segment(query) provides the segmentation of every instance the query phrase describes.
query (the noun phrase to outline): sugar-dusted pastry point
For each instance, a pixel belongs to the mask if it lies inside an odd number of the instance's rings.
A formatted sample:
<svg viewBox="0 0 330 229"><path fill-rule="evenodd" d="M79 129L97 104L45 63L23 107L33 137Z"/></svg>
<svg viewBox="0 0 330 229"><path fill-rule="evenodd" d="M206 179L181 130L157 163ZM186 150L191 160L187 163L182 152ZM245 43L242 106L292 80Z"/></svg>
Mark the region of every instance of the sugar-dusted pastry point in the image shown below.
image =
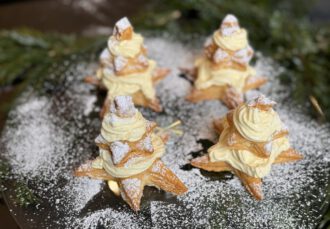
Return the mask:
<svg viewBox="0 0 330 229"><path fill-rule="evenodd" d="M296 161L302 159L302 156L298 153L290 146L288 138L288 132L283 129L283 125L277 113L272 109L265 109L261 112L258 106L273 106L275 102L261 95L251 102L241 104L236 108L228 113L225 117L218 120L214 123L216 130L220 134L219 141L214 145L208 149L208 154L191 160L192 165L204 170L217 172L230 171L237 176L250 194L258 200L260 200L264 198L261 186L263 177L269 175L271 167L274 163L283 163Z"/></svg>
<svg viewBox="0 0 330 229"><path fill-rule="evenodd" d="M103 135L98 135L95 139L94 141L97 146L101 148L108 149L108 142L101 136Z"/></svg>
<svg viewBox="0 0 330 229"><path fill-rule="evenodd" d="M233 60L239 63L246 64L248 64L252 58L253 56L253 49L249 46L245 48L237 51L234 53Z"/></svg>
<svg viewBox="0 0 330 229"><path fill-rule="evenodd" d="M211 37L207 37L205 41L203 47L204 45L204 49L205 48L211 45L213 41L212 42L212 37L210 36Z"/></svg>
<svg viewBox="0 0 330 229"><path fill-rule="evenodd" d="M99 148L99 156L94 160L80 166L75 172L75 176L85 176L96 179L106 180L111 191L118 196L120 195L127 204L135 211L140 210L140 204L143 192L145 186L153 186L176 195L180 195L186 192L187 188L173 172L162 163L160 159L165 152L165 146L163 136L157 135L155 131L156 124L146 120L142 115L135 107L131 97L127 96L115 96L113 101L102 122L101 134L94 140Z"/></svg>
<svg viewBox="0 0 330 229"><path fill-rule="evenodd" d="M147 136L143 139L141 141L138 145L138 147L139 149L151 152L153 151L153 147L151 139L151 136L149 135Z"/></svg>
<svg viewBox="0 0 330 229"><path fill-rule="evenodd" d="M137 110L136 109L133 102L132 98L129 96L116 96L111 106L110 107L110 112L113 113L114 113L121 117L131 117L135 115Z"/></svg>
<svg viewBox="0 0 330 229"><path fill-rule="evenodd" d="M133 28L127 17L125 17L117 21L117 22L114 27L113 34L118 40L127 40L132 38Z"/></svg>
<svg viewBox="0 0 330 229"><path fill-rule="evenodd" d="M112 157L114 164L116 164L120 163L123 158L129 153L130 149L129 145L126 143L121 142L119 141L115 141L110 144L111 154L112 152Z"/></svg>
<svg viewBox="0 0 330 229"><path fill-rule="evenodd" d="M223 61L227 58L229 57L228 53L226 52L220 48L218 48L215 53L214 56L214 61L217 63Z"/></svg>
<svg viewBox="0 0 330 229"><path fill-rule="evenodd" d="M144 54L140 54L138 57L138 61L142 64L147 65L148 64L148 60Z"/></svg>
<svg viewBox="0 0 330 229"><path fill-rule="evenodd" d="M120 32L118 33L122 32L127 29L133 26L131 24L127 17L124 17L122 18L118 21L117 21L115 25L115 29L116 31L114 32Z"/></svg>
<svg viewBox="0 0 330 229"><path fill-rule="evenodd" d="M99 86L108 91L108 95L101 111L101 118L106 113L114 97L120 95L132 96L134 104L147 107L159 113L162 109L156 96L155 84L167 76L170 70L166 68L161 68L157 67L157 63L147 57L147 50L144 44L144 38L139 34L134 32L133 26L125 16L117 22L114 27L112 36L109 37L108 42L108 46L103 51L100 56L100 66L96 73L96 77L86 77L85 82Z"/></svg>
<svg viewBox="0 0 330 229"><path fill-rule="evenodd" d="M238 19L233 15L232 14L228 14L223 20L220 27L221 32L223 36L229 36L237 32L240 28L238 23Z"/></svg>
<svg viewBox="0 0 330 229"><path fill-rule="evenodd" d="M247 103L247 105L252 107L256 107L263 110L266 110L273 107L276 103L277 102L273 101L265 96L266 95L260 94L254 99L253 99Z"/></svg>
<svg viewBox="0 0 330 229"><path fill-rule="evenodd" d="M223 18L222 24L238 24L238 20L237 17L232 14L227 14L224 19Z"/></svg>
<svg viewBox="0 0 330 229"><path fill-rule="evenodd" d="M122 56L118 56L114 58L114 67L116 71L120 71L124 69L124 68L128 63L128 62L127 58L126 58Z"/></svg>
<svg viewBox="0 0 330 229"><path fill-rule="evenodd" d="M264 150L266 154L270 155L272 151L273 148L272 147L273 142L271 141L270 141L264 145Z"/></svg>
<svg viewBox="0 0 330 229"><path fill-rule="evenodd" d="M140 206L141 198L143 194L143 185L141 180L137 178L129 178L127 179L123 179L121 182L121 186L122 190L121 194L123 198L130 206L134 211L138 211L140 210Z"/></svg>
<svg viewBox="0 0 330 229"><path fill-rule="evenodd" d="M254 52L248 41L247 31L239 26L237 18L233 15L229 14L223 20L219 29L214 32L211 37L207 38L204 44L204 50L203 54L195 60L194 69L187 69L183 68L183 73L191 76L194 81L194 87L186 99L194 103L206 100L212 100L216 99L220 100L230 109L234 108L242 102L237 98L243 98L244 93L249 90L255 89L266 83L266 78L257 75L256 71L250 64L251 59L253 58Z"/></svg>

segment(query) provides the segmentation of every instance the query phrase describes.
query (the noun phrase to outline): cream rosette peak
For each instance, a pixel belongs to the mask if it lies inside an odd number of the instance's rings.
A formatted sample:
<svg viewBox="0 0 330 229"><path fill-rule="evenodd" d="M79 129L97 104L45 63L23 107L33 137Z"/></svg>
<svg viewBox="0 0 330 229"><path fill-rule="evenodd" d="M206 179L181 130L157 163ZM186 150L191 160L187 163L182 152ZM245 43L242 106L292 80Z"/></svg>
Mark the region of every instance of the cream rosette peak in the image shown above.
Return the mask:
<svg viewBox="0 0 330 229"><path fill-rule="evenodd" d="M248 38L247 34L248 35L246 30L240 27L238 20L234 15L230 14L223 19L219 29L214 32L213 37L213 41L216 46L224 51L228 52L234 52L239 51L243 49L246 49L249 45Z"/></svg>
<svg viewBox="0 0 330 229"><path fill-rule="evenodd" d="M278 114L274 111L273 106L277 103L261 95L246 104L242 104L242 105L235 109L234 113L233 118L234 125L238 132L246 139L250 141L257 142L267 142L271 140L274 135L284 129L284 125L281 121Z"/></svg>
<svg viewBox="0 0 330 229"><path fill-rule="evenodd" d="M131 97L129 96L116 96L110 106L109 112L105 116L102 122L101 134L103 138L109 142L118 141L130 141L132 142L140 140L145 133L147 129L147 122L139 111L135 107Z"/></svg>
<svg viewBox="0 0 330 229"><path fill-rule="evenodd" d="M220 26L220 30L222 35L227 36L229 36L238 31L239 31L240 28L238 20L235 15L229 14L223 19L223 20Z"/></svg>

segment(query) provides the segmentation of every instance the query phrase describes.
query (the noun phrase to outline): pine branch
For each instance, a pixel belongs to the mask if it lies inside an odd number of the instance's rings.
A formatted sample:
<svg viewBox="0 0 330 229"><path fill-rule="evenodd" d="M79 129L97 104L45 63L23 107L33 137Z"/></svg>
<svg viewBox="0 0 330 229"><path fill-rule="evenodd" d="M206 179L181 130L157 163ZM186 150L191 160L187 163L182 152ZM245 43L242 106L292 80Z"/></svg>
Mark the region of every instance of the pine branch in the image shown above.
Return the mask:
<svg viewBox="0 0 330 229"><path fill-rule="evenodd" d="M34 30L24 29L18 29L20 30L8 31L0 31L0 86L6 86L28 80L32 80L36 78L40 78L46 75L49 68L55 63L59 63L73 54L80 55L88 51L91 53L100 48L105 41L105 38L101 37L89 38L70 35L54 34L42 33Z"/></svg>

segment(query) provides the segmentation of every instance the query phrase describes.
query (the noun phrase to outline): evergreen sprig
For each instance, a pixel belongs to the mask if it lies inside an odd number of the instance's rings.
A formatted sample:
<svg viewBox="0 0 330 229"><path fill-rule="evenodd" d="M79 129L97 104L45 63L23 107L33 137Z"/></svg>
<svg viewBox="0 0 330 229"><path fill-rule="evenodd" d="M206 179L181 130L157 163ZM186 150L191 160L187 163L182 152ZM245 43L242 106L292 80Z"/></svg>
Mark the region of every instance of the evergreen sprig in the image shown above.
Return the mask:
<svg viewBox="0 0 330 229"><path fill-rule="evenodd" d="M0 86L5 86L28 81L45 76L48 72L48 69L54 64L60 64L66 58L71 55L83 53L87 51L92 51L97 49L104 43L105 39L98 37L89 38L71 35L67 35L51 33L41 33L41 32L29 29L17 29L19 30L5 31L0 31Z"/></svg>
<svg viewBox="0 0 330 229"><path fill-rule="evenodd" d="M25 208L31 205L35 205L38 203L40 203L40 200L34 193L25 183L21 182L18 182L14 185L16 186L15 191L15 195L16 203L20 206Z"/></svg>
<svg viewBox="0 0 330 229"><path fill-rule="evenodd" d="M0 192L4 191L5 189L4 184L3 186L4 181L8 178L10 172L9 165L3 161L1 159L0 161Z"/></svg>
<svg viewBox="0 0 330 229"><path fill-rule="evenodd" d="M102 36L90 37L86 37L53 33L43 33L39 31L23 28L25 29L9 30L0 31L0 90L10 85L11 93L6 98L0 106L0 112L5 115L10 109L15 98L18 95L24 90L27 85L31 85L38 86L34 83L42 81L39 80L50 74L54 71L54 66L59 66L62 70L64 65L68 67L76 62L74 60L80 60L75 57L87 54L97 53L97 51L104 47L106 39Z"/></svg>
<svg viewBox="0 0 330 229"><path fill-rule="evenodd" d="M31 205L34 205L40 202L39 198L34 194L34 193L23 180L17 179L13 179L14 176L12 175L10 167L8 163L4 160L0 160L0 192L6 191L6 189L4 185L5 182L11 182L14 187L14 197L17 204L22 207L27 207Z"/></svg>

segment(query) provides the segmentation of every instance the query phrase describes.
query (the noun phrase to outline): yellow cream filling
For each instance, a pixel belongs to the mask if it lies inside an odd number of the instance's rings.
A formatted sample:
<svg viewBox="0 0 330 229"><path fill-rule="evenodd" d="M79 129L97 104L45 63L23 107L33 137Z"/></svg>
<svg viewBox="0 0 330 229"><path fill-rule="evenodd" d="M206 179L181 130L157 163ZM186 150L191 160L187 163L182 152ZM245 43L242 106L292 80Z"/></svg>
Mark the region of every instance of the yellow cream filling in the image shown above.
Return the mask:
<svg viewBox="0 0 330 229"><path fill-rule="evenodd" d="M236 51L247 47L248 44L247 33L245 29L240 29L240 30L229 36L222 36L220 30L215 31L213 35L213 39L217 46L225 50Z"/></svg>
<svg viewBox="0 0 330 229"><path fill-rule="evenodd" d="M243 92L243 91L247 77L256 75L255 69L249 66L247 68L245 71L240 71L235 69L221 68L214 71L211 67L211 62L205 57L201 57L196 60L195 65L198 69L198 76L196 82L195 80L195 85L197 89L205 89L211 86L221 86L230 85L234 87L238 92Z"/></svg>
<svg viewBox="0 0 330 229"><path fill-rule="evenodd" d="M101 69L102 73L97 73L102 75L102 82L104 86L108 89L108 94L112 97L119 95L128 95L132 96L135 92L141 91L149 100L154 100L156 95L155 90L153 86L152 77L153 72L156 66L156 62L152 60L149 60L149 65L147 69L143 72L138 72L122 76L118 76L112 71L106 68L105 69Z"/></svg>
<svg viewBox="0 0 330 229"><path fill-rule="evenodd" d="M141 48L143 44L143 37L139 34L133 33L132 38L129 40L125 40L119 41L114 37L116 36L111 36L108 41L108 46L110 53L114 56L123 56L127 58L132 58L136 56L141 50Z"/></svg>
<svg viewBox="0 0 330 229"><path fill-rule="evenodd" d="M246 150L237 150L229 149L224 143L225 140L222 136L225 136L225 132L220 136L220 139L218 143L210 148L208 151L211 162L222 161L226 162L236 169L237 169L253 177L261 178L269 174L272 164L279 155L282 152L290 148L289 142L287 137L283 137L275 140L272 142L272 146L269 158L262 158L258 157L250 151ZM225 129L224 132L228 130L229 129Z"/></svg>
<svg viewBox="0 0 330 229"><path fill-rule="evenodd" d="M146 128L147 122L139 111L136 111L136 113L133 117L127 118L123 118L119 117L112 113L108 113L105 117L102 122L101 134L104 139L109 142L118 141L122 140L123 141L129 141L133 142L141 139L145 132L146 132Z"/></svg>

